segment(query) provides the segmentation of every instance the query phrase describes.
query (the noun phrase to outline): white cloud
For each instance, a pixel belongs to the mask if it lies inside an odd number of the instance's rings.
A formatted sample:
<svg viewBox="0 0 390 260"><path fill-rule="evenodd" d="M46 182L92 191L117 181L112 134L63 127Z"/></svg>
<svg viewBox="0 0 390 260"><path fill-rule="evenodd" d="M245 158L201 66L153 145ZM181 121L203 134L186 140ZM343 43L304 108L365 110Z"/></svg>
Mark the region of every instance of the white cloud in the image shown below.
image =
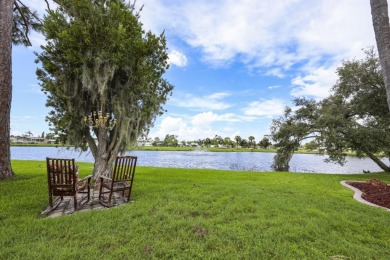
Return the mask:
<svg viewBox="0 0 390 260"><path fill-rule="evenodd" d="M277 99L268 99L270 100L266 100L256 101L249 104L248 107L244 108L244 114L250 116L262 116L271 117L275 116L280 115L283 113L285 106L284 101Z"/></svg>
<svg viewBox="0 0 390 260"><path fill-rule="evenodd" d="M188 65L188 57L182 52L171 46L192 47L195 53L200 53L200 59L209 65L243 64L252 71L257 71L261 74L281 78L291 77L291 93L286 93L295 96L308 96L320 99L329 95L329 89L337 80L335 69L342 59L358 58L363 56L362 48L375 44L368 1L342 0L280 0L270 1L248 0L202 0L190 1L168 0L140 0L136 5L145 5L140 17L144 28L158 34L164 31L170 47L169 62L175 66L184 67ZM256 118L264 121L283 112L285 104L280 99L262 100L251 103L240 111L243 115L232 113L218 113L214 112L234 107L228 93L221 92L203 96L196 94L183 94L175 92L169 104L183 108L179 112L187 113L187 116L177 115L164 117L156 127L157 131L155 135L176 134L181 138L188 139L211 137L216 134L227 136L247 133L253 135L251 126L245 130L242 122L252 122ZM43 12L46 6L43 0L31 0L28 4ZM43 37L32 33L34 46L44 43ZM264 86L269 92L278 86ZM200 113L190 116L190 110L195 110ZM281 84L279 80L269 84Z"/></svg>
<svg viewBox="0 0 390 260"><path fill-rule="evenodd" d="M40 32L31 31L29 37L29 38L31 42L32 46L27 47L30 48L35 51L39 51L38 52L41 50L40 47L42 44L43 46L47 43L43 34L39 33Z"/></svg>
<svg viewBox="0 0 390 260"><path fill-rule="evenodd" d="M300 44L302 52L310 52L314 50L316 55L320 51L324 53L334 54L347 53L351 47L357 44L362 48L371 43L374 43L374 38L369 2L365 1L358 2L351 0L344 1L334 0L324 0L315 5L317 10L316 15L311 14L311 17L298 33L297 38Z"/></svg>
<svg viewBox="0 0 390 260"><path fill-rule="evenodd" d="M156 129L158 130L150 133L150 136L155 137L164 138L168 134L177 135L179 140L187 140L187 141L191 140L202 139L207 137L213 134L212 130L208 127L204 128L190 126L186 123L184 118L167 116L166 118L162 119L160 125Z"/></svg>
<svg viewBox="0 0 390 260"><path fill-rule="evenodd" d="M208 110L223 110L232 107L232 105L221 101L220 100L230 95L230 94L220 92L222 93L215 93L208 95L199 97L191 94L187 94L183 95L177 94L176 96L171 99L172 104L181 107L197 109Z"/></svg>
<svg viewBox="0 0 390 260"><path fill-rule="evenodd" d="M218 93L214 93L207 96L209 99L218 100L223 98L226 97L230 96L230 94L222 92L216 92Z"/></svg>
<svg viewBox="0 0 390 260"><path fill-rule="evenodd" d="M182 132L186 130L187 126L183 119L181 118L175 118L168 116L161 122L160 127L164 133L176 134L180 132Z"/></svg>
<svg viewBox="0 0 390 260"><path fill-rule="evenodd" d="M17 116L11 115L10 126L10 134L13 135L19 135L24 134L28 131L32 132L34 136L40 135L43 131L46 131L47 125L45 122L45 115L41 115L35 116L25 115Z"/></svg>
<svg viewBox="0 0 390 260"><path fill-rule="evenodd" d="M337 57L337 61L359 53L361 48L374 44L374 39L369 2L352 0L320 0L316 1L298 0L277 0L273 1L241 0L214 1L204 0L191 1L167 0L144 0L137 2L138 6L145 5L140 16L146 30L150 29L155 33L159 33L165 30L168 38L177 37L191 46L201 50L203 60L215 65L226 65L237 59L249 67L265 67L268 75L283 77L285 71L300 63L320 62L323 57ZM171 64L182 67L187 65L187 57L181 52L174 50L169 55ZM33 5L42 13L46 6L44 1L32 0ZM36 41L41 43L42 39Z"/></svg>
<svg viewBox="0 0 390 260"><path fill-rule="evenodd" d="M290 94L295 97L308 96L317 99L321 99L325 98L330 95L330 89L336 82L338 77L335 72L337 67L333 66L328 68L320 67L321 68L310 70L312 71L304 76L299 76L295 77L292 81L293 88Z"/></svg>
<svg viewBox="0 0 390 260"><path fill-rule="evenodd" d="M47 5L45 1L41 0L31 0L27 1L23 1L25 5L31 8L31 10L36 11L41 18L44 14L45 14L47 9ZM49 3L51 8L54 9L55 6L57 6L52 0L48 0Z"/></svg>
<svg viewBox="0 0 390 260"><path fill-rule="evenodd" d="M268 86L268 89L272 90L273 89L277 89L283 86L279 85L271 85L273 86Z"/></svg>
<svg viewBox="0 0 390 260"><path fill-rule="evenodd" d="M214 137L216 135L220 135L224 137L228 136L231 137L237 132L236 127L228 126L231 124L238 124L255 120L255 117L239 115L231 113L221 114L217 114L210 112L203 112L190 117L182 117L178 115L177 117L168 116L162 119L158 126L154 128L155 130L150 133L150 137L156 137L163 138L168 134L172 134L177 135L179 140L192 140L210 138ZM250 134L254 135L255 133Z"/></svg>
<svg viewBox="0 0 390 260"><path fill-rule="evenodd" d="M284 75L283 71L303 62L321 61L321 58L328 57L348 58L351 53L351 49L357 50L374 43L374 39L369 2L352 0L320 0L316 1L298 0L281 0L269 1L247 0L210 1L206 0L186 1L143 0L144 8L142 15L142 19L148 27L158 31L166 30L168 35L180 38L191 46L202 50L204 60L210 63L219 65L229 63L236 59L251 67L269 67L268 74L280 77Z"/></svg>
<svg viewBox="0 0 390 260"><path fill-rule="evenodd" d="M216 114L210 111L209 112L205 112L195 115L192 119L192 125L197 126L208 126L215 122L229 122L231 123L236 122L251 121L255 118L246 116L240 116L232 113L220 114Z"/></svg>
<svg viewBox="0 0 390 260"><path fill-rule="evenodd" d="M179 67L184 67L186 66L188 61L187 62L187 57L182 53L176 50L174 50L169 53L169 63L173 65L175 65Z"/></svg>
<svg viewBox="0 0 390 260"><path fill-rule="evenodd" d="M280 78L284 78L285 76L285 72L284 74L281 68L273 68L268 70L267 70L265 74L266 75L274 76Z"/></svg>

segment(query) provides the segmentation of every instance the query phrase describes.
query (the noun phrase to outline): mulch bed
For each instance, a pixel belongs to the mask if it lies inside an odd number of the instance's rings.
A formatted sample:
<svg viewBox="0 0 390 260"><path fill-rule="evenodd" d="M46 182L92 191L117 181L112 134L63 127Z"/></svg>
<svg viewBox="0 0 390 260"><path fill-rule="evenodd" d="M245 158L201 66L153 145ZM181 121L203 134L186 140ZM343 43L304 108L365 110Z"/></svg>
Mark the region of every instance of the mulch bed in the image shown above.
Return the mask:
<svg viewBox="0 0 390 260"><path fill-rule="evenodd" d="M390 186L383 182L379 180L375 179L372 179L365 182L348 182L348 184L362 191L362 198L367 201L380 206L385 207L390 209Z"/></svg>

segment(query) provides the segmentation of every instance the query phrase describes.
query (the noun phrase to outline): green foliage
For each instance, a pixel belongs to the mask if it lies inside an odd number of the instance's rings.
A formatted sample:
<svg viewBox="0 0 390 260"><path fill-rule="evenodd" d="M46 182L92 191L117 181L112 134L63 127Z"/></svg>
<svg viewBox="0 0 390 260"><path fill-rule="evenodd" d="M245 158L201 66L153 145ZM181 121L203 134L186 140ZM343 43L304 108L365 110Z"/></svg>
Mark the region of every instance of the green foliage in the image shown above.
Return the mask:
<svg viewBox="0 0 390 260"><path fill-rule="evenodd" d="M213 139L212 140L212 144L215 145L220 145L224 144L224 139L219 135L215 135Z"/></svg>
<svg viewBox="0 0 390 260"><path fill-rule="evenodd" d="M248 147L248 141L245 139L241 139L240 143L239 143L241 147Z"/></svg>
<svg viewBox="0 0 390 260"><path fill-rule="evenodd" d="M228 147L232 147L234 144L234 142L229 138L231 137L226 137L223 139L223 143Z"/></svg>
<svg viewBox="0 0 390 260"><path fill-rule="evenodd" d="M239 145L242 139L241 136L235 136L234 138L236 142L236 147L238 148Z"/></svg>
<svg viewBox="0 0 390 260"><path fill-rule="evenodd" d="M271 141L266 137L263 137L263 138L259 143L258 145L262 148L268 149L267 148L271 145L272 145Z"/></svg>
<svg viewBox="0 0 390 260"><path fill-rule="evenodd" d="M212 144L212 140L210 138L206 138L203 143L204 143L205 146L208 147Z"/></svg>
<svg viewBox="0 0 390 260"><path fill-rule="evenodd" d="M249 136L248 138L249 142L249 146L253 146L253 149L255 147L256 143L254 142L255 138L254 136Z"/></svg>
<svg viewBox="0 0 390 260"><path fill-rule="evenodd" d="M315 138L320 145L329 156L326 160L341 164L345 163L345 151L349 149L355 151L358 157L368 156L385 171L390 171L389 166L385 165L375 154L382 153L386 156L390 156L390 130L389 126L390 114L387 108L385 89L378 59L376 55L372 49L368 49L364 60L345 61L337 71L339 79L332 89L332 94L327 98L321 101L309 100L302 97L293 101L298 108L295 112L291 108L287 108L284 117L274 120L271 129L278 151L275 160L274 165L284 170L288 169L288 164L294 151L299 147L301 141L307 138Z"/></svg>
<svg viewBox="0 0 390 260"><path fill-rule="evenodd" d="M318 142L314 140L313 140L309 142L304 145L304 149L310 151L318 150L319 146Z"/></svg>
<svg viewBox="0 0 390 260"><path fill-rule="evenodd" d="M291 108L286 108L285 111L284 116L273 120L271 127L271 131L272 137L275 142L275 148L277 149L277 153L274 158L273 168L278 171L289 171L289 163L295 150L299 148L301 140L302 142L310 132L311 126L303 115L306 115L310 117L314 116L314 107L313 101L302 99L295 99L296 104L305 104L294 113Z"/></svg>
<svg viewBox="0 0 390 260"><path fill-rule="evenodd" d="M357 202L352 198L353 192L338 183L346 179L346 175L339 175L245 172L229 171L138 167L132 193L135 202L106 210L81 212L58 218L49 219L38 216L48 203L45 161L12 161L17 176L15 180L0 182L1 195L0 227L0 259L218 259L388 259L390 238L389 212ZM362 180L379 177L386 183L390 182L390 175L369 174L365 175L349 175L347 179ZM89 163L79 163L80 175L85 176L91 172L93 166Z"/></svg>
<svg viewBox="0 0 390 260"><path fill-rule="evenodd" d="M165 138L164 139L164 143L163 141L164 146L169 146L174 147L178 146L178 141L177 136L173 135L167 134Z"/></svg>
<svg viewBox="0 0 390 260"><path fill-rule="evenodd" d="M132 5L126 4L124 0L58 0L59 7L55 10L49 11L43 22L43 32L46 38L47 44L42 47L42 53L37 54L38 61L42 63L42 69L37 70L38 77L41 82L42 89L48 96L47 105L53 109L47 118L52 126L55 133L63 143L71 143L79 147L86 148L87 142L95 158L102 158L103 154L112 161L116 155L132 145L140 134L146 133L156 118L164 112L163 105L173 88L162 76L168 68L166 42L164 35L156 36L150 32L144 32L139 21L139 14ZM83 117L93 111L102 111L116 118L117 122L114 128L107 131L101 128L97 128L93 131L98 139L99 147L95 147L95 143L88 127L83 124Z"/></svg>

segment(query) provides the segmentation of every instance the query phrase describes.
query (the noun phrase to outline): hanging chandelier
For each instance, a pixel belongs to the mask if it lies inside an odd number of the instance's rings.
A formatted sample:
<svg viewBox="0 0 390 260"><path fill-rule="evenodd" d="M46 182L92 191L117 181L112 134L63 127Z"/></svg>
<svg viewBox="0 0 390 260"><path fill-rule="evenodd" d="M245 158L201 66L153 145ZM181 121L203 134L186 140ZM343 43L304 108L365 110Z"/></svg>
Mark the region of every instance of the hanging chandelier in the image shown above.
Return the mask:
<svg viewBox="0 0 390 260"><path fill-rule="evenodd" d="M94 111L88 116L84 116L84 124L89 127L95 128L99 128L99 127L103 128L107 128L112 129L116 124L116 119L110 118L110 114L108 113L106 113L105 117L102 111L97 111L99 112Z"/></svg>

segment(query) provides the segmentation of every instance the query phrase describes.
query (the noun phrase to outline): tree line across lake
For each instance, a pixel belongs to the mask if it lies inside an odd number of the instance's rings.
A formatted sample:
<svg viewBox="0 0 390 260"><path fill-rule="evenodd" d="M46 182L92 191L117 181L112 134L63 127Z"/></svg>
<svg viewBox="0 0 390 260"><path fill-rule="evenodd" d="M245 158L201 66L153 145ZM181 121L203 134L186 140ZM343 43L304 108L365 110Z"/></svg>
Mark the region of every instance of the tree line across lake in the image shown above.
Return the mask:
<svg viewBox="0 0 390 260"><path fill-rule="evenodd" d="M257 144L254 136L249 136L248 139L243 138L237 135L233 140L229 137L224 138L219 135L216 135L212 138L208 138L191 141L179 141L177 135L167 134L163 140L158 137L146 139L146 141L153 146L166 146L171 147L186 146L199 147L199 146L208 148L209 147L232 148L234 147L239 148L254 148L258 147L267 149L272 146L271 140L266 136L261 140Z"/></svg>

